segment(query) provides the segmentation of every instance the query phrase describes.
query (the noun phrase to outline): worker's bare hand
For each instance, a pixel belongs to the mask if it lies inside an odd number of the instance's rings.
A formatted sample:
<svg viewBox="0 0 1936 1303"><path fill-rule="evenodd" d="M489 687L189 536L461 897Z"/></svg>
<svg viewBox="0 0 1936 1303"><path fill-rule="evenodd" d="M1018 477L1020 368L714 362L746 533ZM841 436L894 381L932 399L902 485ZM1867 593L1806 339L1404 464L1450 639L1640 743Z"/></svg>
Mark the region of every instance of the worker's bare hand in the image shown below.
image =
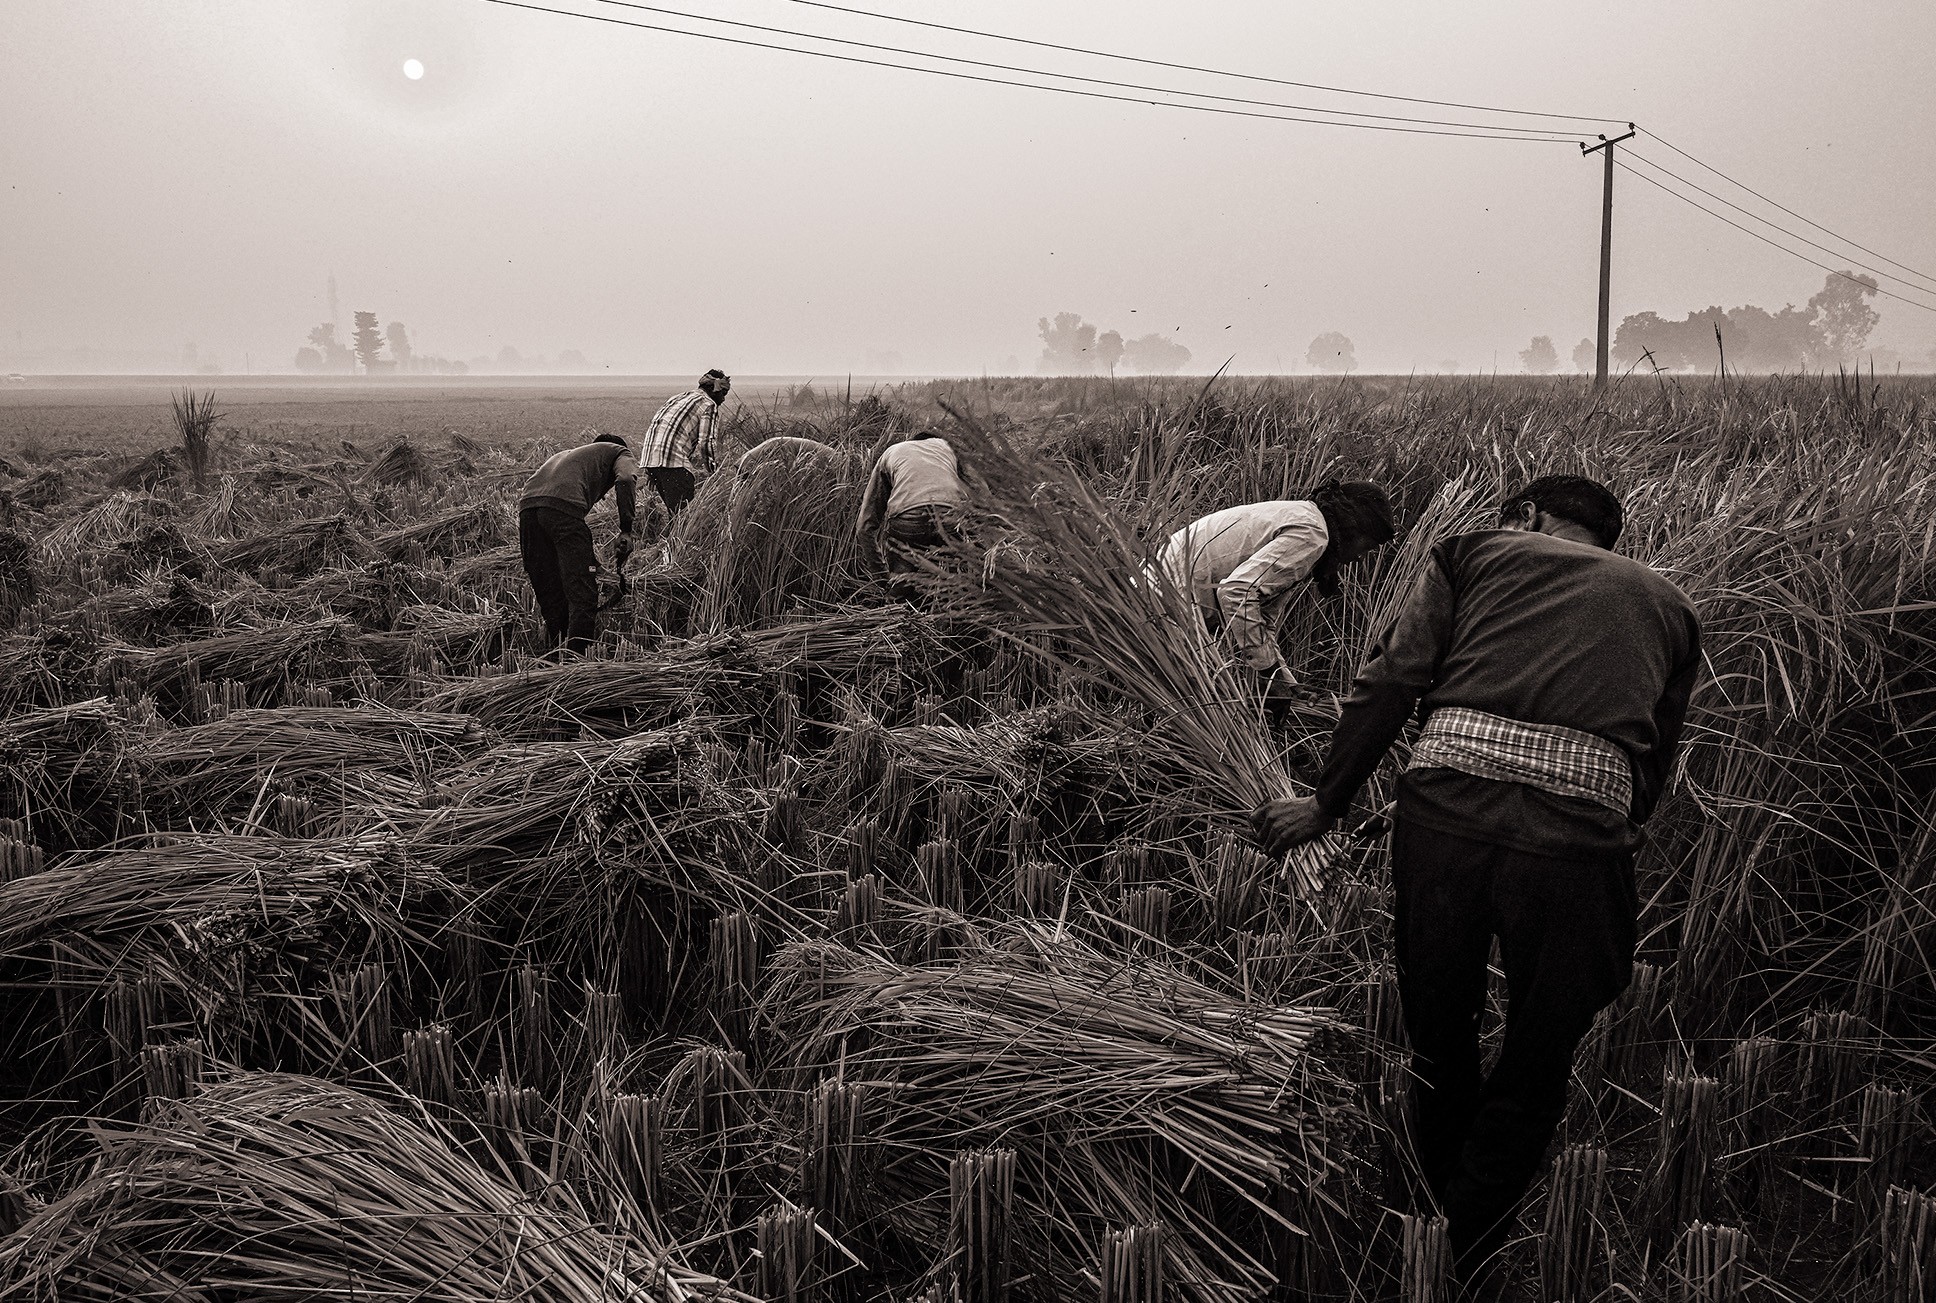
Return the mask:
<svg viewBox="0 0 1936 1303"><path fill-rule="evenodd" d="M622 568L634 549L634 540L630 534L619 534L616 539L614 545L614 553L618 566Z"/></svg>
<svg viewBox="0 0 1936 1303"><path fill-rule="evenodd" d="M1257 840L1272 856L1281 856L1317 838L1330 830L1336 822L1323 811L1315 797L1292 797L1266 803L1252 815L1252 827Z"/></svg>

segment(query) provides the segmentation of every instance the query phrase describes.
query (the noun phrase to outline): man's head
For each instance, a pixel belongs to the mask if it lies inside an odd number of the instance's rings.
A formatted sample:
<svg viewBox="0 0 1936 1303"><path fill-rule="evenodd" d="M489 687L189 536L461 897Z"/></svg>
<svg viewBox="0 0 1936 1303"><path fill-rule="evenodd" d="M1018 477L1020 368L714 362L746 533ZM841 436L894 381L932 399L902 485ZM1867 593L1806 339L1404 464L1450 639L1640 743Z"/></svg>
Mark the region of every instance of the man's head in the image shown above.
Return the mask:
<svg viewBox="0 0 1936 1303"><path fill-rule="evenodd" d="M1339 592L1338 574L1343 568L1396 537L1394 513L1387 495L1378 485L1362 481L1330 481L1316 488L1311 499L1324 517L1329 542L1312 575L1321 593L1329 598Z"/></svg>
<svg viewBox="0 0 1936 1303"><path fill-rule="evenodd" d="M1616 544L1624 526L1624 513L1620 501L1603 485L1586 477L1570 475L1543 476L1504 497L1500 505L1500 527L1539 532L1591 542L1609 550Z"/></svg>
<svg viewBox="0 0 1936 1303"><path fill-rule="evenodd" d="M723 403L731 387L731 378L719 369L714 368L709 370L698 380L698 388L712 397L715 403Z"/></svg>
<svg viewBox="0 0 1936 1303"><path fill-rule="evenodd" d="M592 441L596 443L605 443L612 444L629 451L629 444L625 438L619 435L610 433L597 433Z"/></svg>

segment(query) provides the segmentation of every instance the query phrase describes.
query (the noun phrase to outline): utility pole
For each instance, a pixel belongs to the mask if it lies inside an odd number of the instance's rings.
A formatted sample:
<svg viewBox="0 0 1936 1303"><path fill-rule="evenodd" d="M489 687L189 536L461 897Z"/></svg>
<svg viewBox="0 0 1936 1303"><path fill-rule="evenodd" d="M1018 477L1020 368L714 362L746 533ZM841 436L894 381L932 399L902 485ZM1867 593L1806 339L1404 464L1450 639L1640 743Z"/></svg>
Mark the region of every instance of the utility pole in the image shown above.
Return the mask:
<svg viewBox="0 0 1936 1303"><path fill-rule="evenodd" d="M1600 265L1595 390L1604 389L1608 383L1610 302L1611 242L1614 171L1614 146L1633 137L1636 133L1635 124L1629 123L1629 130L1623 135L1610 139L1603 134L1599 135L1599 144L1591 146L1581 143L1582 156L1604 149L1604 186Z"/></svg>

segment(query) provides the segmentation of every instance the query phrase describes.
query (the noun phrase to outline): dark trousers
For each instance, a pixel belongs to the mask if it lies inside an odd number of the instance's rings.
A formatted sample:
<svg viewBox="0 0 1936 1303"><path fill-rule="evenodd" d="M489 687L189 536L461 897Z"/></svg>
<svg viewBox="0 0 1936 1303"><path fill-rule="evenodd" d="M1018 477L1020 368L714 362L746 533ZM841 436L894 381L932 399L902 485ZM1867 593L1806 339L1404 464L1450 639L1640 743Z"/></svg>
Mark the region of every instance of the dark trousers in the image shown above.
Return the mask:
<svg viewBox="0 0 1936 1303"><path fill-rule="evenodd" d="M922 570L922 558L938 551L953 541L954 537L948 512L939 507L918 507L901 512L885 521L883 528L883 547L890 591L908 597L917 591L913 578Z"/></svg>
<svg viewBox="0 0 1936 1303"><path fill-rule="evenodd" d="M681 467L649 467L644 469L649 481L660 497L666 508L669 517L675 517L693 498L696 485L695 477L691 471Z"/></svg>
<svg viewBox="0 0 1936 1303"><path fill-rule="evenodd" d="M1415 1137L1426 1180L1447 1218L1456 1271L1464 1281L1477 1278L1505 1241L1517 1205L1543 1164L1545 1152L1565 1109L1573 1056L1597 1012L1612 1002L1630 981L1638 916L1631 857L1574 860L1531 854L1444 833L1403 819L1402 802L1392 841L1396 959L1405 1022L1412 1045L1415 1082ZM1508 992L1503 1045L1490 1074L1482 1072L1480 1035L1493 937L1498 936Z"/></svg>
<svg viewBox="0 0 1936 1303"><path fill-rule="evenodd" d="M548 651L562 644L571 652L582 653L595 637L598 600L598 567L590 529L584 517L554 507L534 506L519 511L519 534L523 566L534 589L545 624Z"/></svg>

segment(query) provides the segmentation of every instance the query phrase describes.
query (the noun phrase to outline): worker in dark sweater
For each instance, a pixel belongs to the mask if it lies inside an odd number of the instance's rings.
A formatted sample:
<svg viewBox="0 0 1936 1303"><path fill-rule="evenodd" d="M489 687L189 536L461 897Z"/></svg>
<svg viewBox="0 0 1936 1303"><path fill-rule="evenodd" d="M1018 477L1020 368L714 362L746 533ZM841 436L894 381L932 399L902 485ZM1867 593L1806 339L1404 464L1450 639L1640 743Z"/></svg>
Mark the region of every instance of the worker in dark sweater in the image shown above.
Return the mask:
<svg viewBox="0 0 1936 1303"><path fill-rule="evenodd" d="M545 624L547 652L555 652L561 646L570 653L582 654L596 635L599 565L586 515L615 486L619 533L615 545L616 561L622 567L633 546L637 464L623 437L599 433L591 442L553 455L545 461L524 487L519 502L519 532L523 565L535 592Z"/></svg>
<svg viewBox="0 0 1936 1303"><path fill-rule="evenodd" d="M1407 603L1370 652L1343 707L1315 795L1270 803L1254 816L1260 841L1282 854L1328 831L1345 812L1417 707L1424 726L1398 785L1391 847L1397 972L1416 1079L1416 1138L1425 1178L1448 1219L1456 1272L1474 1296L1486 1297L1491 1263L1563 1113L1573 1055L1594 1019L1629 983L1638 923L1633 857L1670 773L1700 661L1700 623L1686 595L1651 569L1610 551L1622 530L1622 507L1606 488L1579 476L1538 478L1503 501L1499 528L1455 536L1438 544ZM1493 936L1499 939L1509 996L1502 1049L1490 1075L1482 1075L1479 1040Z"/></svg>

